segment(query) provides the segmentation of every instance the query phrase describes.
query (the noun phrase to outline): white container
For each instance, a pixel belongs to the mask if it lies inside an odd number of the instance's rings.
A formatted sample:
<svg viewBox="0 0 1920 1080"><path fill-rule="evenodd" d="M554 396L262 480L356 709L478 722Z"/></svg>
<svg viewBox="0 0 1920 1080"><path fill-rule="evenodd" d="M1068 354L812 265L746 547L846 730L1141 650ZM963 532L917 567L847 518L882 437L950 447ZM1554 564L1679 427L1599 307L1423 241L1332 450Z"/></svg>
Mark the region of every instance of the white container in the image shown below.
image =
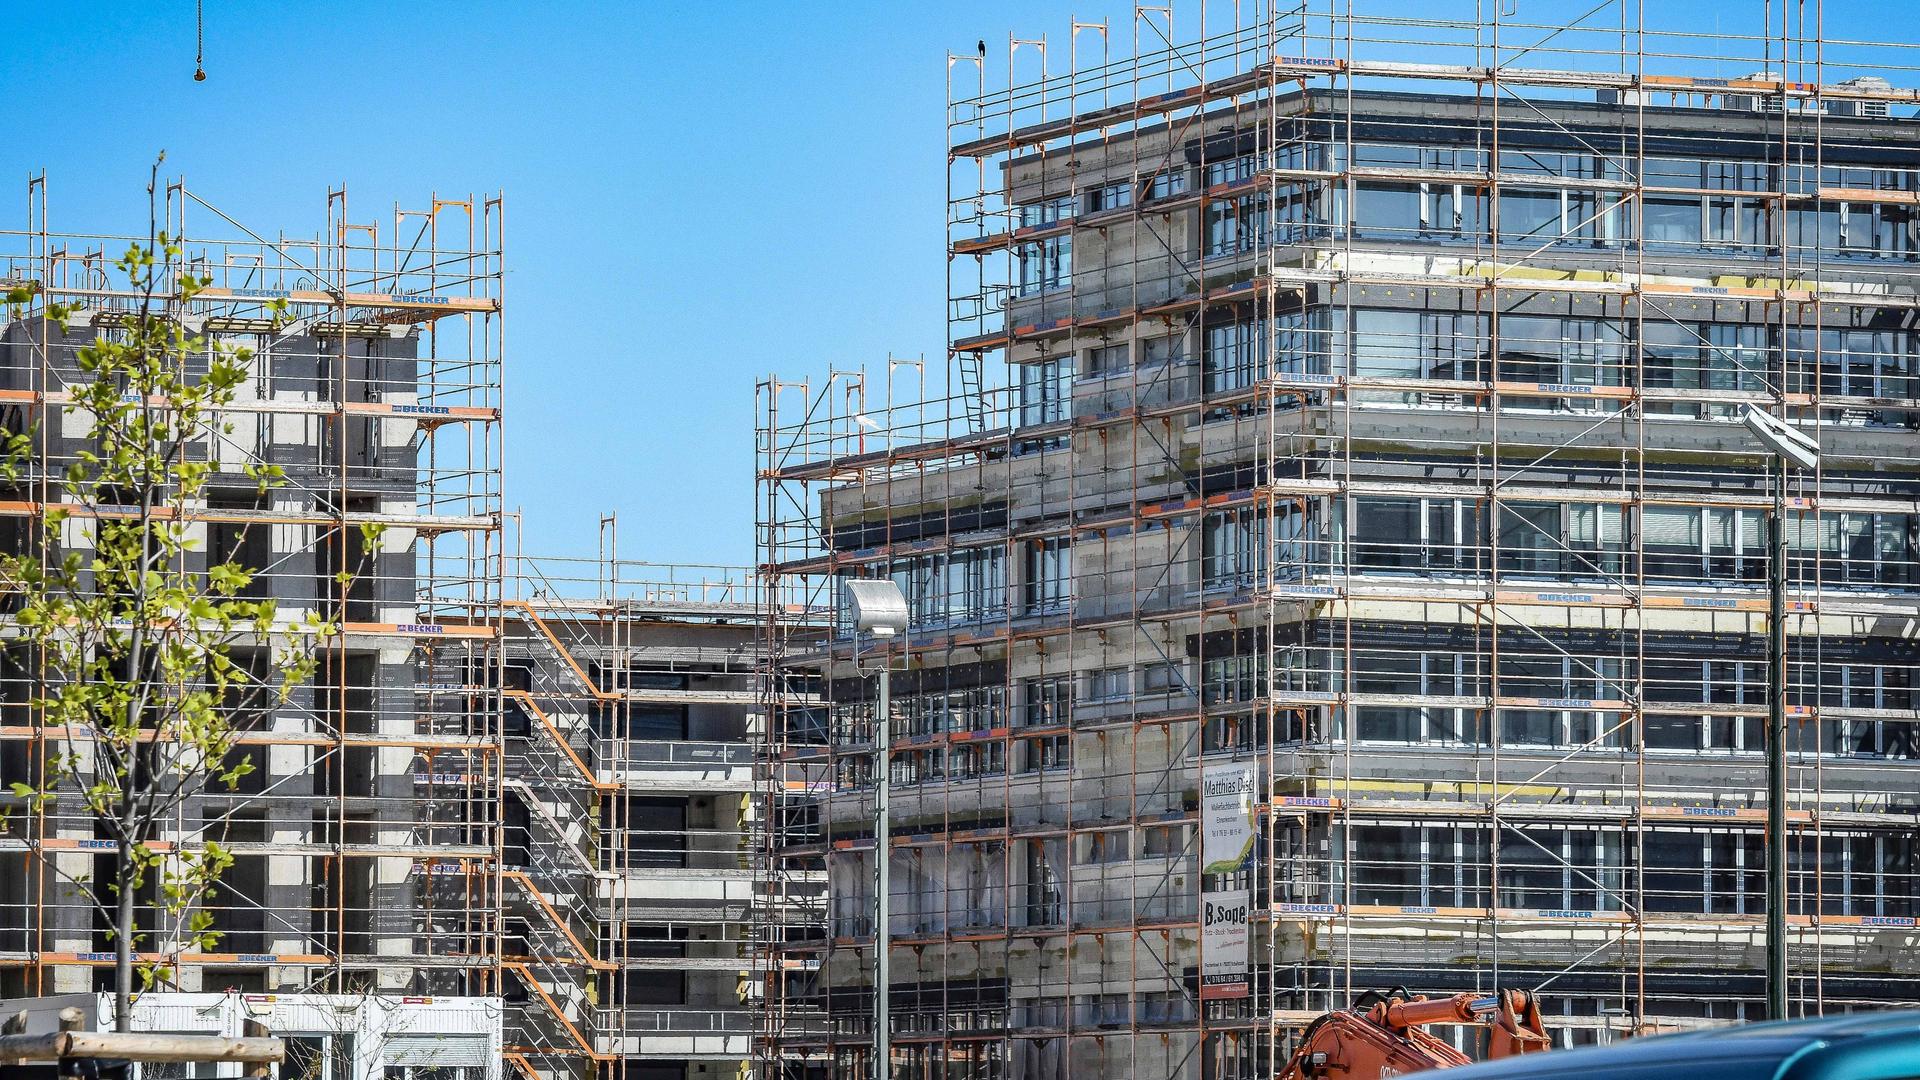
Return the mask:
<svg viewBox="0 0 1920 1080"><path fill-rule="evenodd" d="M134 1031L242 1037L248 1020L256 1021L287 1042L288 1058L277 1072L285 1080L502 1080L502 1006L497 998L358 995L158 992L140 995L133 1004ZM99 993L0 1001L0 1017L28 1013L26 1034L58 1031L58 1013L68 1007L81 1008L91 1030L113 1030L113 994ZM140 1069L142 1080L239 1078L245 1069L239 1064L155 1064Z"/></svg>

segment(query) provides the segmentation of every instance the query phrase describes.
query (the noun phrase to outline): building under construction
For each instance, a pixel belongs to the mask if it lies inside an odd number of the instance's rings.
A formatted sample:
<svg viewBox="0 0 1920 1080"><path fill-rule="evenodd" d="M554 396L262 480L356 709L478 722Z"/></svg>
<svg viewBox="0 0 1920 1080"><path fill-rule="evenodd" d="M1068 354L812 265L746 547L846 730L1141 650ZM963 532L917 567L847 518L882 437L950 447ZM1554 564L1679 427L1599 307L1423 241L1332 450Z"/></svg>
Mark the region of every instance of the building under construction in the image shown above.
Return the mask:
<svg viewBox="0 0 1920 1080"><path fill-rule="evenodd" d="M506 616L504 833L508 1045L529 1079L600 1076L642 1080L740 1077L761 1024L759 982L752 977L754 928L769 917L763 876L757 871L759 694L761 592L743 568L648 565L614 557L614 522L607 520L599 559L515 558Z"/></svg>
<svg viewBox="0 0 1920 1080"><path fill-rule="evenodd" d="M1648 1026L1761 1017L1770 458L1739 419L1753 405L1819 440L1819 467L1787 476L1791 1002L1796 1014L1919 1001L1914 615L1920 612L1919 76L1910 46L1866 42L1800 3L1737 3L1708 30L1649 26L1644 5L1430 4L1403 18L1317 1L1298 7L1136 8L1131 26L1096 24L949 58L946 370L908 360L760 390L761 551L767 586L831 607L847 577L892 577L914 619L904 643L797 639L770 617L769 889L827 879L827 899L771 932L764 1062L773 1075L871 1076L876 938L891 955L892 1077L1249 1077L1271 1073L1299 1022L1370 989L1538 989L1561 1042L1591 1042ZM893 666L890 759L875 765L874 665ZM878 935L871 914L875 850L890 859L892 917ZM891 777L892 830L874 836L875 768Z"/></svg>
<svg viewBox="0 0 1920 1080"><path fill-rule="evenodd" d="M137 516L139 508L74 498L62 478L88 448L89 417L70 406L77 386L92 382L79 351L147 314L249 352L246 379L190 447L214 467L203 499L189 505L194 560L239 562L256 571L240 595L273 600L290 628L312 613L341 631L312 642L317 671L285 698L240 721L239 748L254 768L231 789L212 784L185 804L158 842L161 851L195 851L217 841L234 859L207 903L220 951L187 946L143 921L145 960L178 966L157 990L482 996L498 994L497 813L501 764L498 700L483 676L498 663L500 566L501 203L436 197L419 209L350 207L345 190L328 195L323 233L304 237L248 231L181 182L157 192L156 226L182 246L182 272L210 282L190 299L148 299L114 270L114 259L150 237L54 231L45 177L29 183L27 229L0 234L0 276L8 289L34 289L0 337L0 428L34 438L31 463L0 497L7 552L85 556L96 522ZM57 797L40 804L0 794L0 996L86 993L113 987L111 928L80 884L112 881L109 840L70 783L53 781ZM18 639L0 652L0 771L9 783L43 784L48 761L87 739L48 720L46 666ZM236 662L254 665L273 644L257 635L235 646ZM279 467L285 482L263 493L252 470ZM50 303L74 308L65 325L51 318Z"/></svg>
<svg viewBox="0 0 1920 1080"><path fill-rule="evenodd" d="M758 864L756 750L763 592L744 569L638 564L613 557L614 522L603 521L598 558L545 559L502 548L502 204L441 198L380 220L349 215L345 192L331 195L324 234L306 239L250 231L179 183L162 192L164 226L208 288L163 312L191 332L250 349L248 380L196 449L217 465L204 506L191 509L206 554L258 570L245 596L273 597L290 620L312 610L344 631L317 644L318 672L269 715L245 717L239 745L256 769L231 792L215 787L195 798L160 843L170 851L219 842L235 856L209 901L220 951L152 936L143 959L178 967L141 1005L141 1025L197 1031L231 1013L266 1020L314 1054L311 1080L335 1080L388 1066L481 1068L466 1080L499 1076L502 1058L526 1080L740 1076L761 1021L749 939L770 916ZM46 225L46 183L29 186L30 228L6 234L4 287L39 286L0 337L0 428L40 438L31 476L0 496L0 541L33 544L88 428L70 409L80 349L120 329L143 298L112 278L111 259L141 237L53 233ZM42 805L0 794L0 997L94 1003L113 979L113 941L79 882L102 879L111 847L73 792ZM42 668L19 644L0 652L0 782L36 782L70 733L46 721ZM450 1055L456 1014L500 1047L489 1062ZM250 467L280 467L287 481L262 497ZM438 1028L432 1053L405 1040L425 1022ZM50 317L50 301L78 307L64 328ZM207 224L244 237L236 242L201 238ZM132 511L63 506L84 518ZM386 527L369 551L360 525Z"/></svg>

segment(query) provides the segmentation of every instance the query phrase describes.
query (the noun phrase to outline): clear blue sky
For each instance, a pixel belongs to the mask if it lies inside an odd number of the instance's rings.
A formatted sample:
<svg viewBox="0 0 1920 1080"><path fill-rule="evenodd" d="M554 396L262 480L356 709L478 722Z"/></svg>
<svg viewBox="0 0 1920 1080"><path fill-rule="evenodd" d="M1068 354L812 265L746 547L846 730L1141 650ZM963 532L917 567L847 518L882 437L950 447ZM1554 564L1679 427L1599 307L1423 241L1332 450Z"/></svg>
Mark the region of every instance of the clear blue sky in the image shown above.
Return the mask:
<svg viewBox="0 0 1920 1080"><path fill-rule="evenodd" d="M345 183L359 209L421 205L429 193L505 192L508 230L507 506L524 508L529 552L592 553L601 512L620 513L621 555L658 561L747 562L753 558L753 381L771 371L793 376L924 352L937 363L943 330L944 56L984 38L1002 56L1008 32L1063 41L1069 17L1112 24L1117 56L1130 38L1132 4L1075 0L774 5L344 0L306 4L206 0L208 81L195 85L193 0L80 0L12 5L0 82L10 117L0 144L0 223L24 226L25 176L46 169L55 230L131 227L148 163L164 147L168 170L250 227L308 235L322 227L327 187ZM1758 30L1759 0L1673 0L1647 18L1709 26L1712 11L1743 11L1741 32ZM1913 32L1875 23L1868 0L1827 0L1830 37ZM1578 15L1592 4L1509 0L1534 20ZM1370 10L1431 13L1432 3L1378 0ZM1192 37L1197 3L1180 4L1180 39Z"/></svg>

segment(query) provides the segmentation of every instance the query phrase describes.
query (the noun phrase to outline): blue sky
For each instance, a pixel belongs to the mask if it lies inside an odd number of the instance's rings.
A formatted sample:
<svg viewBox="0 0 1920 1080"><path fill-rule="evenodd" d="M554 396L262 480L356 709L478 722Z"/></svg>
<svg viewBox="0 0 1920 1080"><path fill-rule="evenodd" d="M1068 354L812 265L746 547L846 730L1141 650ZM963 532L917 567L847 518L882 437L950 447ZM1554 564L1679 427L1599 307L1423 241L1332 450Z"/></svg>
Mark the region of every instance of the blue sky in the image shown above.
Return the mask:
<svg viewBox="0 0 1920 1080"><path fill-rule="evenodd" d="M1110 22L1118 56L1131 38L1131 2L838 3L785 6L342 0L316 5L207 0L207 82L195 84L193 0L21 4L9 14L0 89L11 106L0 167L0 223L23 227L26 175L46 170L54 229L130 228L138 219L146 168L158 149L197 192L255 230L319 231L328 187L347 184L356 209L422 205L428 196L503 191L507 201L507 506L523 508L529 552L592 553L600 513L619 512L622 556L660 561L743 563L753 559L753 381L773 371L793 376L923 353L937 366L943 336L944 56L984 38L1002 56L1008 33L1052 39L1058 63L1069 19ZM1827 0L1829 35L1869 37L1867 0ZM1659 16L1709 27L1713 10L1761 8L1675 0ZM1535 19L1592 5L1510 0ZM1192 37L1198 3L1181 5L1176 37ZM1390 0L1374 10L1431 10L1432 5Z"/></svg>

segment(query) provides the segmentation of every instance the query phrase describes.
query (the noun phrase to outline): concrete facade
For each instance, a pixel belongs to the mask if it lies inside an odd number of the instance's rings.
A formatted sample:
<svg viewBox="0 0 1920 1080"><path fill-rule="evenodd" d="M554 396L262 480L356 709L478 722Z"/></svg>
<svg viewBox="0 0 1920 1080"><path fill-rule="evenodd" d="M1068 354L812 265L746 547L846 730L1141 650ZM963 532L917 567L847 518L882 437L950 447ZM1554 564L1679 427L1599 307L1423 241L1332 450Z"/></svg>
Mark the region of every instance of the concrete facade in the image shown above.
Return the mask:
<svg viewBox="0 0 1920 1080"><path fill-rule="evenodd" d="M618 564L620 574L640 574L591 599L565 599L554 585L557 561L527 560L522 593L532 598L510 605L505 674L509 755L506 789L508 916L509 1002L519 1008L510 1041L554 1051L529 1056L539 1068L578 1071L590 1055L595 1073L653 1080L743 1076L763 1020L750 950L756 924L765 914L755 836L761 792L754 767L759 737L758 608L739 571L686 585L643 580L655 567Z"/></svg>
<svg viewBox="0 0 1920 1080"><path fill-rule="evenodd" d="M253 768L232 791L212 784L189 799L158 841L178 850L218 841L235 859L203 906L219 936L212 949L186 948L143 920L143 958L178 965L147 998L157 1009L167 994L344 995L378 1004L390 997L498 999L498 905L485 884L498 860L499 701L483 676L498 664L499 407L498 250L449 251L427 272L369 268L364 248L185 239L183 257L211 284L192 300L158 299L159 318L245 354L246 378L187 451L215 465L203 499L189 507L189 571L230 559L255 572L242 596L274 599L282 624L319 614L341 631L313 644L315 675L240 717L239 749ZM80 351L134 319L141 303L85 239L14 233L30 250L6 255L6 284L38 287L0 334L0 428L33 435L34 462L5 495L0 541L10 553L36 551L47 508L68 502L58 478L88 445L89 418L68 407L68 388L93 378L80 367ZM77 793L64 789L38 811L7 793L0 842L0 997L85 994L112 989L112 944L107 924L75 882L100 880L114 842L86 813ZM34 782L43 761L67 744L36 703L48 678L18 643L0 660L0 772L8 782ZM105 497L73 510L46 552L86 555L95 520L125 513ZM443 202L435 213L472 213L478 238L496 239L497 202ZM264 672L265 641L245 637L234 658ZM275 466L285 479L262 495L248 469ZM174 237L183 236L176 189L162 205ZM46 315L48 301L75 307L65 329ZM457 286L436 276L458 267ZM361 527L384 527L371 544Z"/></svg>
<svg viewBox="0 0 1920 1080"><path fill-rule="evenodd" d="M1920 122L1808 105L1772 115L1735 96L1661 108L1536 93L1497 106L1457 94L1300 89L1264 67L1115 119L1062 119L954 145L955 170L983 161L981 197L951 199L955 380L946 423L862 432L829 385L799 423L763 410L763 533L774 572L831 600L844 576L892 576L907 594L915 625L893 656L891 914L895 1075L1256 1077L1274 1067L1299 1021L1377 987L1429 993L1539 986L1560 1042L1760 1015L1767 474L1738 407L1784 410L1822 443L1821 474L1791 478L1790 725L1794 1008L1811 1012L1917 1000L1912 624L1920 589L1920 345L1911 328L1920 237L1908 212ZM827 1019L778 1041L792 1066L870 1076L873 850L872 682L844 637L780 657L825 687L826 710L788 709L775 759L817 795L820 835L785 844L780 864L828 874L828 911L817 937L791 944L821 975L787 1000ZM1203 780L1239 768L1258 776L1255 852L1239 869L1203 870ZM1252 947L1215 992L1201 911L1236 894L1253 898Z"/></svg>

